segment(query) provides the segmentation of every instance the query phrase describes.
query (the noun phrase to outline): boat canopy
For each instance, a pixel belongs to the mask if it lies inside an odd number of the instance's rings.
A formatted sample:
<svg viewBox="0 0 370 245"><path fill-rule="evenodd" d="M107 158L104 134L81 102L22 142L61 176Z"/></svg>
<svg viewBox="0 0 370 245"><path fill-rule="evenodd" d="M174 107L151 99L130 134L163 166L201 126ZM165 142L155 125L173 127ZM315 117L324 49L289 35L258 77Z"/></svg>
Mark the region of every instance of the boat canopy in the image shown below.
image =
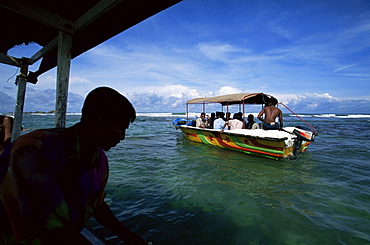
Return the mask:
<svg viewBox="0 0 370 245"><path fill-rule="evenodd" d="M223 105L244 104L266 104L266 103L269 99L273 98L273 96L263 93L241 93L237 94L231 94L213 97L198 98L194 99L188 101L187 104L198 104L215 103L219 103Z"/></svg>

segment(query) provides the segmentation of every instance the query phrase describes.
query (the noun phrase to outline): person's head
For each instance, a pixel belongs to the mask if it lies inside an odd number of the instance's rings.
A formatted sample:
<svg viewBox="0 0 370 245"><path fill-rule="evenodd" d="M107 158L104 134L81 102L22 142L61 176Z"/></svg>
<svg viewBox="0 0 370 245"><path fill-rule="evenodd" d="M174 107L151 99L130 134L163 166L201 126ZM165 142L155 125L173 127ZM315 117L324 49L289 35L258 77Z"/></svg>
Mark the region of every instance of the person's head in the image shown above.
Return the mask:
<svg viewBox="0 0 370 245"><path fill-rule="evenodd" d="M279 101L275 98L273 97L269 99L268 104L269 105L276 106L278 102Z"/></svg>
<svg viewBox="0 0 370 245"><path fill-rule="evenodd" d="M114 89L107 87L98 87L90 92L87 96L83 104L81 120L82 127L85 127L92 134L96 144L104 150L108 150L116 145L125 138L125 132L131 122L135 122L136 114L135 110L127 98Z"/></svg>
<svg viewBox="0 0 370 245"><path fill-rule="evenodd" d="M204 119L206 115L203 111L200 116L203 120Z"/></svg>
<svg viewBox="0 0 370 245"><path fill-rule="evenodd" d="M218 112L218 116L217 114L215 115L219 118L223 118L225 115L225 113L223 112Z"/></svg>
<svg viewBox="0 0 370 245"><path fill-rule="evenodd" d="M236 113L235 113L233 117L235 119L240 119L238 120L242 119L242 113L240 112Z"/></svg>
<svg viewBox="0 0 370 245"><path fill-rule="evenodd" d="M248 121L250 121L250 122L254 120L254 116L251 114L249 114L248 117Z"/></svg>

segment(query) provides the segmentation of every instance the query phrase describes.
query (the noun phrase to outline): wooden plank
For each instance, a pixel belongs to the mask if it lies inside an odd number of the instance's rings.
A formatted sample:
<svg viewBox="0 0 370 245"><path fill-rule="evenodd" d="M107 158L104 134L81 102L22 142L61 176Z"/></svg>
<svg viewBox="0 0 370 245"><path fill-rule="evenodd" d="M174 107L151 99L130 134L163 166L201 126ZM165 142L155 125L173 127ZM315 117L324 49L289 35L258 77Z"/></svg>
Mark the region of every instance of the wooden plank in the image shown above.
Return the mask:
<svg viewBox="0 0 370 245"><path fill-rule="evenodd" d="M54 49L57 48L58 42L58 38L60 37L56 37L50 42L34 54L30 59L30 65L34 64L36 62L40 59L47 55L50 52Z"/></svg>
<svg viewBox="0 0 370 245"><path fill-rule="evenodd" d="M6 64L14 66L20 67L20 63L17 60L17 59L11 56L9 56L3 53L0 53L0 63Z"/></svg>
<svg viewBox="0 0 370 245"><path fill-rule="evenodd" d="M61 127L65 127L66 116L67 106L68 90L70 69L71 57L72 40L72 36L66 33L60 31L59 34L58 47L57 70L56 98L55 124L55 127L59 128Z"/></svg>

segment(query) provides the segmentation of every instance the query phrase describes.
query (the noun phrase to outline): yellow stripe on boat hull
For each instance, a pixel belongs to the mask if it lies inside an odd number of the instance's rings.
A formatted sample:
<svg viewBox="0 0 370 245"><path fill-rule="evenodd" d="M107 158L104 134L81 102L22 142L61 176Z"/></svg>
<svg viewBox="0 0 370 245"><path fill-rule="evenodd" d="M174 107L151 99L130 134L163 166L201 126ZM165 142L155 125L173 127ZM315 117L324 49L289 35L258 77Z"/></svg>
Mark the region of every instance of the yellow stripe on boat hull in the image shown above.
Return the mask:
<svg viewBox="0 0 370 245"><path fill-rule="evenodd" d="M179 127L182 131L185 137L189 140L202 143L239 151L244 152L249 154L253 154L275 159L278 159L294 155L293 154L294 148L291 146L287 147L283 139L270 139L263 138L244 135L237 135L230 133L221 133L217 131L205 130L193 128L185 127ZM307 149L309 142L303 142L301 148L299 152L305 151Z"/></svg>

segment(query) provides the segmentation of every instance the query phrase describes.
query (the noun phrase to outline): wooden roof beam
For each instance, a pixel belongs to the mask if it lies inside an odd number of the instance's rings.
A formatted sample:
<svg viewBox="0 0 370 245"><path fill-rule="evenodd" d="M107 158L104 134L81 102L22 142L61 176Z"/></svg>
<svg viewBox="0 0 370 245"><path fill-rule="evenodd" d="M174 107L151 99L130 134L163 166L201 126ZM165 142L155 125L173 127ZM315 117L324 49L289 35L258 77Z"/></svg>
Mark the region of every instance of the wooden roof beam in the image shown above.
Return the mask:
<svg viewBox="0 0 370 245"><path fill-rule="evenodd" d="M98 3L83 15L75 22L75 31L78 31L89 25L104 14L106 13L112 9L117 5L123 1L124 0L102 0Z"/></svg>
<svg viewBox="0 0 370 245"><path fill-rule="evenodd" d="M30 59L30 65L32 65L33 64L53 50L57 48L58 42L58 37L56 37L50 42L34 54Z"/></svg>
<svg viewBox="0 0 370 245"><path fill-rule="evenodd" d="M3 53L0 53L0 63L2 63L14 66L20 67L20 62L19 64L18 59L11 56L7 55Z"/></svg>
<svg viewBox="0 0 370 245"><path fill-rule="evenodd" d="M75 29L74 31L78 31L83 29L84 28L89 25L101 16L106 13L117 5L123 1L124 0L102 0L98 3L82 16L76 21L74 25ZM58 43L58 37L56 37L50 42L33 55L30 59L30 65L34 64L36 62L43 57L48 53L57 47Z"/></svg>

